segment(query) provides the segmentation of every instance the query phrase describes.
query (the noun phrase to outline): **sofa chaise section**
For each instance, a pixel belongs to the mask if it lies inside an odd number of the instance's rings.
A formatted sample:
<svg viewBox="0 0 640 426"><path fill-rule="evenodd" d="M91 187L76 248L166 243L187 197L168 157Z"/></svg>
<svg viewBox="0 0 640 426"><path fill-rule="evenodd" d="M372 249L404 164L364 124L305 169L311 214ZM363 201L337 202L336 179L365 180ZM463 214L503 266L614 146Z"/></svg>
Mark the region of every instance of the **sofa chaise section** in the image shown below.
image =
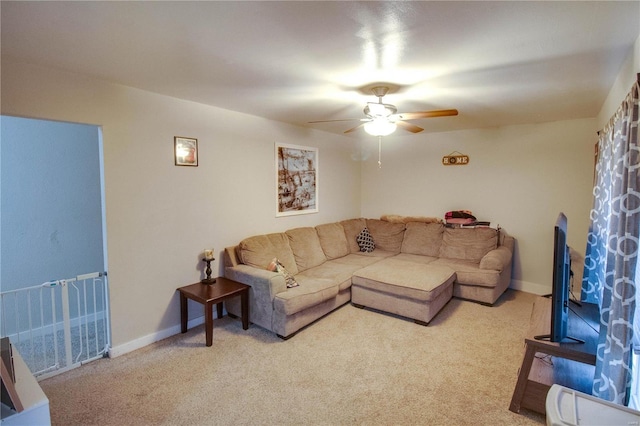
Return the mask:
<svg viewBox="0 0 640 426"><path fill-rule="evenodd" d="M391 257L354 272L352 290L352 304L357 307L367 307L410 318L420 325L427 325L452 297L453 284L456 274L451 268L444 266L437 266L430 263L415 262Z"/></svg>

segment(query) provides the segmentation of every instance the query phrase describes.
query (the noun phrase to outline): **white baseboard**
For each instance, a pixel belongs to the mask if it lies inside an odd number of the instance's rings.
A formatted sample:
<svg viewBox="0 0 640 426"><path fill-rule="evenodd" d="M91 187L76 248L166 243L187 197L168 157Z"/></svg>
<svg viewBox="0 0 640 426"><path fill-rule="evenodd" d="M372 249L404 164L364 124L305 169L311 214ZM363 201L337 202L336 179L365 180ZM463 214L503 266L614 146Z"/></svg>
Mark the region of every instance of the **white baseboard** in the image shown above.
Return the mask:
<svg viewBox="0 0 640 426"><path fill-rule="evenodd" d="M117 357L141 348L153 343L175 335L181 333L181 325L178 325L147 335L121 345L110 348L109 353L109 358ZM204 315L188 321L188 329L195 327L204 323Z"/></svg>
<svg viewBox="0 0 640 426"><path fill-rule="evenodd" d="M547 286L542 284L537 283L518 280L512 280L511 283L510 288L516 290L534 294L541 295L550 294L552 289L551 285Z"/></svg>

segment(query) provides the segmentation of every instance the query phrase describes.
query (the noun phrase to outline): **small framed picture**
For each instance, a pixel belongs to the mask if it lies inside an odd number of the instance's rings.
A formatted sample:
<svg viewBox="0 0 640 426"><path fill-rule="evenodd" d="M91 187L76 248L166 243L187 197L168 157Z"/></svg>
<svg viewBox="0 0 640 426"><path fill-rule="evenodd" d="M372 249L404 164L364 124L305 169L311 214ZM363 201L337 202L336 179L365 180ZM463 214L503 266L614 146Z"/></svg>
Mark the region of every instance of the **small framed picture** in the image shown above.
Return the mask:
<svg viewBox="0 0 640 426"><path fill-rule="evenodd" d="M175 166L198 166L198 148L197 139L176 136L174 139L174 146Z"/></svg>

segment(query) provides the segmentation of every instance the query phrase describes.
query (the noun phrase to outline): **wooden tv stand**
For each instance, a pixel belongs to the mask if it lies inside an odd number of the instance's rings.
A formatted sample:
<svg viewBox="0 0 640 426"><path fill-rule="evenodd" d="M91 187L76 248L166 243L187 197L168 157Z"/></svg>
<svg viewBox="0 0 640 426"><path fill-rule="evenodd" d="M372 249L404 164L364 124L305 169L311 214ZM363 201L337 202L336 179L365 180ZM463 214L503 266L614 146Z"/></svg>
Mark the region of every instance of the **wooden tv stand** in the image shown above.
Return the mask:
<svg viewBox="0 0 640 426"><path fill-rule="evenodd" d="M553 342L535 339L535 336L545 335L550 333L551 298L539 297L534 303L530 324L525 339L525 349L523 359L509 409L518 414L523 407L544 414L546 397L551 385L555 383L590 394L593 381L598 335L592 327L598 330L598 309L596 305L585 303L580 307L572 303L569 314L568 335L585 341L585 343L563 342Z"/></svg>

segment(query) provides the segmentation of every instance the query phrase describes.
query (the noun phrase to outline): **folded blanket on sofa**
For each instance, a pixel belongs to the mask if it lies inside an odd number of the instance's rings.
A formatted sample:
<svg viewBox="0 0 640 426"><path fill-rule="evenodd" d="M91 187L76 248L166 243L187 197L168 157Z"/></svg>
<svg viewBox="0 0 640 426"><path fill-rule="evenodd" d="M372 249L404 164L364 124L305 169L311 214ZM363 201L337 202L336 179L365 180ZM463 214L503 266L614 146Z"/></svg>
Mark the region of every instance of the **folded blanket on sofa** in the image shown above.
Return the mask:
<svg viewBox="0 0 640 426"><path fill-rule="evenodd" d="M405 224L410 222L433 223L442 223L443 221L439 218L434 217L412 216L390 215L382 215L380 218L381 220L393 223L403 223Z"/></svg>

